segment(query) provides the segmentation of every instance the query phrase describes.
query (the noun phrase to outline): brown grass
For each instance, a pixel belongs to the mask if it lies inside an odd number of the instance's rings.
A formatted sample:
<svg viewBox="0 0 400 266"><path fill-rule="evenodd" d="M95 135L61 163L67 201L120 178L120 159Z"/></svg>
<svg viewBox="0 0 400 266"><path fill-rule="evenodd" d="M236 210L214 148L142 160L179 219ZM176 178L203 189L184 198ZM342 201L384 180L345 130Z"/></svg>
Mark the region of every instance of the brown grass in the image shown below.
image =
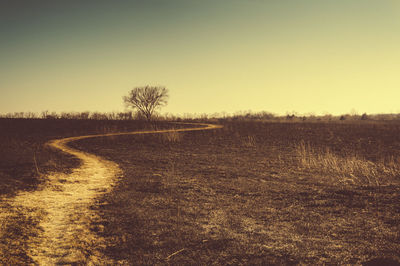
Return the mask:
<svg viewBox="0 0 400 266"><path fill-rule="evenodd" d="M102 200L109 203L98 208L105 220L102 236L110 240L104 252L118 261L130 264L165 264L184 265L197 264L234 265L263 264L358 264L374 258L385 257L398 259L400 220L398 209L400 194L398 178L387 171L385 177L389 182L378 179L378 174L370 175L369 170L397 170L388 161L381 167L379 161L385 156L399 157L397 126L319 124L241 123L226 123L224 129L207 132L193 132L184 134L179 142L170 142L154 136L122 137L108 143L91 140L75 143L76 146L117 161L124 172L124 177L114 191ZM301 141L305 143L301 158L296 147ZM327 171L316 162L325 156ZM358 176L353 182L344 182L343 178L351 177L348 173ZM299 162L302 157L305 161L307 168ZM359 154L355 159L345 154ZM348 167L346 171L338 169L343 166ZM353 163L346 163L349 157ZM380 183L377 187L374 177Z"/></svg>
<svg viewBox="0 0 400 266"><path fill-rule="evenodd" d="M166 132L168 133L164 133L160 136L162 137L164 141L173 143L180 142L182 139L182 135L184 134L177 131L173 130L175 131Z"/></svg>
<svg viewBox="0 0 400 266"><path fill-rule="evenodd" d="M108 241L106 247L99 247L108 256L125 265L219 265L360 264L367 261L384 257L399 261L400 239L400 185L396 160L400 155L400 124L392 123L294 123L230 122L221 130L182 133L179 141L171 141L160 135L126 136L83 140L70 145L117 162L123 171L123 176L112 192L100 198L94 208L103 219L93 223L93 230ZM16 228L7 240L19 233L23 236L24 229L15 222ZM350 177L353 181L342 181ZM38 159L39 170L42 164Z"/></svg>
<svg viewBox="0 0 400 266"><path fill-rule="evenodd" d="M242 142L243 146L248 148L255 147L256 145L256 140L254 136L250 135L249 135L247 136L246 136L242 138Z"/></svg>
<svg viewBox="0 0 400 266"><path fill-rule="evenodd" d="M392 155L387 163L381 162L373 162L365 159L358 155L346 156L340 156L333 153L327 146L324 150L314 147L309 143L302 141L295 148L300 166L308 170L314 170L323 172L339 179L343 182L350 182L354 184L373 185L379 186L381 184L386 183L392 179L400 176L400 166L398 162L400 157L396 161Z"/></svg>

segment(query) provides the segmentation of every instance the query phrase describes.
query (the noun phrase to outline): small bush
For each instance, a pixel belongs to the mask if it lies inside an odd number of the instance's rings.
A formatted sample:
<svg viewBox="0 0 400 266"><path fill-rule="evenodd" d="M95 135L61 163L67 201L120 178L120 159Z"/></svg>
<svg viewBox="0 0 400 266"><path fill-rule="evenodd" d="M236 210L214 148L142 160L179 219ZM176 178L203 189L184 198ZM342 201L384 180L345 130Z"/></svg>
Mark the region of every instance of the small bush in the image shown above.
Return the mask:
<svg viewBox="0 0 400 266"><path fill-rule="evenodd" d="M363 115L362 113L361 120L367 120L368 118L368 116L365 112Z"/></svg>

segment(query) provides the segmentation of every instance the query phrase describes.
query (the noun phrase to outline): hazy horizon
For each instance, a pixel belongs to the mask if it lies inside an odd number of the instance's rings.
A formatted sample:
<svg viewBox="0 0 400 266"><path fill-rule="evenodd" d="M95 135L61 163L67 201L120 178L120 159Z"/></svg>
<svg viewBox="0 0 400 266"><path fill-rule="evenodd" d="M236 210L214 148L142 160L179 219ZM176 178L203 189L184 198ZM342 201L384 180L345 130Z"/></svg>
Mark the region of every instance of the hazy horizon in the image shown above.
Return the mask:
<svg viewBox="0 0 400 266"><path fill-rule="evenodd" d="M0 92L0 113L54 111L58 112L85 111L125 111L122 96L134 87L148 85L162 85L170 90L169 104L160 111L173 114L234 113L242 110L265 111L281 115L290 112L340 115L354 111L361 113L400 113L400 107L397 102L400 96L400 77L397 72L400 59L400 2L394 0L374 1L370 0L306 1L222 1L177 1L68 1L22 1L0 1Z"/></svg>

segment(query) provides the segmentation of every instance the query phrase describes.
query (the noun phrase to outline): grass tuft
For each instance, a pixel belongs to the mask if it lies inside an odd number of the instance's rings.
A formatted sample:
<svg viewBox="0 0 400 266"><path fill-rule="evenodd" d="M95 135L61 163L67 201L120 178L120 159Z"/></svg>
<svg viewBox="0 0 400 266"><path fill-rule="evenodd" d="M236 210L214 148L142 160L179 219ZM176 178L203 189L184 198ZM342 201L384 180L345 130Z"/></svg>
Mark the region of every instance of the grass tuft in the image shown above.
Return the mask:
<svg viewBox="0 0 400 266"><path fill-rule="evenodd" d="M162 133L163 139L166 142L173 143L177 143L181 141L182 139L182 134L175 130L167 132L163 134Z"/></svg>
<svg viewBox="0 0 400 266"><path fill-rule="evenodd" d="M333 176L340 179L341 182L350 182L355 184L379 186L385 181L400 176L400 168L393 156L388 160L389 161L376 163L365 159L357 155L347 156L341 156L334 154L328 147L324 150L320 150L301 140L295 149L300 167L310 170L317 169L322 172Z"/></svg>
<svg viewBox="0 0 400 266"><path fill-rule="evenodd" d="M256 140L254 136L249 135L247 136L242 138L242 144L243 146L248 148L252 148L256 147Z"/></svg>

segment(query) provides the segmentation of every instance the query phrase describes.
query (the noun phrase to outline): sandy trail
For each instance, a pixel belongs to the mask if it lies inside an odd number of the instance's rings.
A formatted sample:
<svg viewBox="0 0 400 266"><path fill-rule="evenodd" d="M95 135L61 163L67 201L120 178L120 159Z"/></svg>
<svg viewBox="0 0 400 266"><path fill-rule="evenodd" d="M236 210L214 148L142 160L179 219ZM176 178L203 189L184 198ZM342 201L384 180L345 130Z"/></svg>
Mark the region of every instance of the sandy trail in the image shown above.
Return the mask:
<svg viewBox="0 0 400 266"><path fill-rule="evenodd" d="M92 265L105 264L110 265L124 263L112 261L104 256L100 250L106 246L105 240L98 236L91 228L93 223L102 219L91 206L96 205L96 200L103 194L109 192L116 183L122 172L116 163L104 159L97 156L74 149L67 146L68 142L89 138L125 135L144 134L165 133L173 131L179 132L216 129L223 126L206 124L195 124L202 127L164 130L103 134L82 136L53 140L49 145L71 155L75 156L81 160L81 166L73 170L71 174L56 173L47 176L46 181L36 190L32 192L21 192L14 198L9 200L9 204L15 209L22 210L25 216L37 221L39 225L38 233L27 240L26 251L36 264L43 265L68 264L87 264ZM3 212L2 219L6 216Z"/></svg>

